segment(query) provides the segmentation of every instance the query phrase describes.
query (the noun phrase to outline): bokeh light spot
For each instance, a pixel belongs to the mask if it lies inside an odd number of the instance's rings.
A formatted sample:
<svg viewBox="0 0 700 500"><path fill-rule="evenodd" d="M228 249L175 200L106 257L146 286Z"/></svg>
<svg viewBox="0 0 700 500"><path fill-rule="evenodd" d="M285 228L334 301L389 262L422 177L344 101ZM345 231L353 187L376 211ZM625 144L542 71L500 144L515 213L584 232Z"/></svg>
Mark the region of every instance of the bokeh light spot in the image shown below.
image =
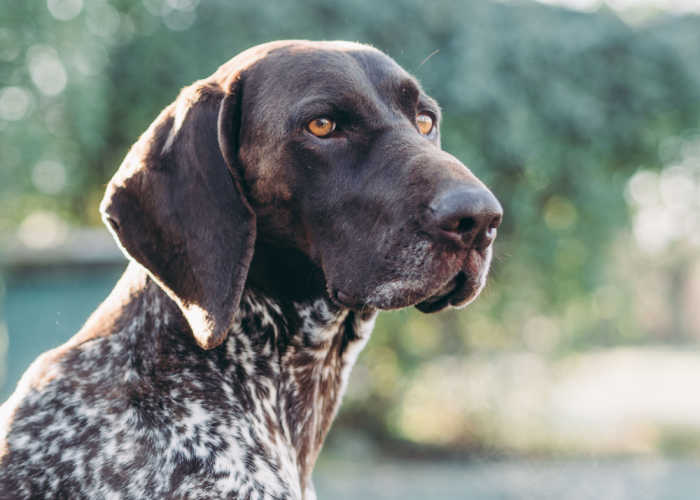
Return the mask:
<svg viewBox="0 0 700 500"><path fill-rule="evenodd" d="M18 232L18 236L21 242L29 248L38 249L45 249L62 243L65 239L67 232L67 228L65 222L59 218L56 214L45 211L35 211L26 217L19 226Z"/></svg>
<svg viewBox="0 0 700 500"><path fill-rule="evenodd" d="M32 181L36 188L40 191L47 194L56 194L63 190L66 184L66 174L65 167L59 162L52 160L43 160L36 164L32 172Z"/></svg>
<svg viewBox="0 0 700 500"><path fill-rule="evenodd" d="M640 170L633 175L628 182L625 194L628 202L633 205L640 206L655 204L659 202L658 183L658 173L647 170Z"/></svg>
<svg viewBox="0 0 700 500"><path fill-rule="evenodd" d="M121 16L117 10L104 0L91 0L86 9L86 22L88 30L94 35L100 37L109 41L113 41L119 30L121 21Z"/></svg>
<svg viewBox="0 0 700 500"><path fill-rule="evenodd" d="M195 9L199 3L199 0L167 0L167 5L173 9L178 10L187 11L191 11Z"/></svg>
<svg viewBox="0 0 700 500"><path fill-rule="evenodd" d="M0 90L0 119L11 121L19 120L24 118L30 106L32 100L31 95L28 91L20 87L12 86Z"/></svg>
<svg viewBox="0 0 700 500"><path fill-rule="evenodd" d="M57 52L52 47L43 45L35 45L29 48L27 57L30 75L33 82L40 91L45 94L51 96L61 93L64 89L67 83L67 74L63 65L58 56Z"/></svg>
<svg viewBox="0 0 700 500"><path fill-rule="evenodd" d="M680 148L681 152L680 162L667 166L658 173L647 170L639 170L628 180L625 190L626 199L633 211L633 233L639 248L648 253L655 254L667 249L672 243L679 242L695 245L700 244L700 215L700 162L700 138L690 138L684 142Z"/></svg>
<svg viewBox="0 0 700 500"><path fill-rule="evenodd" d="M163 22L168 28L174 31L183 31L191 27L196 19L196 11L178 10L173 9L163 15Z"/></svg>
<svg viewBox="0 0 700 500"><path fill-rule="evenodd" d="M83 7L83 0L47 0L47 8L53 17L58 20L67 21L76 17L81 11Z"/></svg>

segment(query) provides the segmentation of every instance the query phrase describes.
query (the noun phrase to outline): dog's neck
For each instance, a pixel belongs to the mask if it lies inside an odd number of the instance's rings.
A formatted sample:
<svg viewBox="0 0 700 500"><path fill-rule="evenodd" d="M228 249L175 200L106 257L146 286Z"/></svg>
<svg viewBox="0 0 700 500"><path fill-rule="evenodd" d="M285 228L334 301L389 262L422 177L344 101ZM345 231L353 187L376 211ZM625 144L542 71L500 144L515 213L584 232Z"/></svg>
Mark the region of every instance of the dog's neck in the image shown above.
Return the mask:
<svg viewBox="0 0 700 500"><path fill-rule="evenodd" d="M282 300L307 303L320 299L327 300L326 281L322 270L303 253L290 244L283 245L257 240L247 279L247 288L252 288L267 296Z"/></svg>
<svg viewBox="0 0 700 500"><path fill-rule="evenodd" d="M269 297L246 289L234 328L227 340L227 351L238 363L249 364L254 361L272 370L266 377L252 376L251 380L266 398L258 398L254 404L271 404L274 408L283 434L282 439L296 452L296 461L302 483L307 483L320 449L341 401L352 366L369 337L377 312L359 313L339 308L323 298L307 302L293 302L281 303ZM255 410L259 417L267 419L264 408Z"/></svg>
<svg viewBox="0 0 700 500"><path fill-rule="evenodd" d="M222 345L207 352L195 344L184 318L175 304L156 283L151 280L139 266L132 264L122 280L121 307L131 307L133 314L153 337L146 342L141 333L122 330L135 355L134 366L125 366L126 373L137 372L138 384L160 384L167 374L176 371L186 374L190 364L212 373L196 375L200 378L225 381L227 385L218 389L216 393L196 392L194 398L211 398L210 403L220 408L238 408L254 442L263 446L259 453L273 453L284 448L287 457L275 457L291 464L296 468L302 489L307 488L315 461L338 408L353 364L369 337L376 317L376 311L361 313L338 307L324 296L301 300L281 299L258 289L246 287L229 336Z"/></svg>

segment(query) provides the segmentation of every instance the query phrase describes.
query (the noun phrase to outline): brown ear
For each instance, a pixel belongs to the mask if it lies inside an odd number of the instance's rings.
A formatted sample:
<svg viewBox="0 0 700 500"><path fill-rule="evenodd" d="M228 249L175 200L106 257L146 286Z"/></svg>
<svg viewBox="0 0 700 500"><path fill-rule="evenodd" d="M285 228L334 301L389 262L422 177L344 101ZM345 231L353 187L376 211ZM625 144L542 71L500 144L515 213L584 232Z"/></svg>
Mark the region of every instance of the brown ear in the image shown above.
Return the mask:
<svg viewBox="0 0 700 500"><path fill-rule="evenodd" d="M139 263L179 306L188 322L198 344L205 349L216 347L225 339L240 301L253 253L255 237L255 216L242 191L237 157L240 116L238 79L224 89L214 82L198 82L183 90L176 101L163 111L132 148L109 184L100 208L106 223L129 258Z"/></svg>

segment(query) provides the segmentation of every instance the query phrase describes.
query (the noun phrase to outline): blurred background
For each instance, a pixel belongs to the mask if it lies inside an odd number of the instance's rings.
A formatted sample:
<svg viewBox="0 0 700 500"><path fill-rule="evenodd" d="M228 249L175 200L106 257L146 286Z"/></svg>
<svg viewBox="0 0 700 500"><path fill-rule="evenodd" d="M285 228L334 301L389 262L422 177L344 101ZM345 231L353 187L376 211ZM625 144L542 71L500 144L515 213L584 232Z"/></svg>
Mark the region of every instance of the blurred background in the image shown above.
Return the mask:
<svg viewBox="0 0 700 500"><path fill-rule="evenodd" d="M374 44L416 75L444 109L443 147L464 161L499 197L507 213L498 240L490 283L475 304L462 311L425 315L413 310L384 313L351 378L349 389L315 474L319 498L631 499L699 498L700 483L700 307L700 1L627 0L467 1L375 0L264 2L257 0L0 0L0 400L5 400L32 359L69 338L112 287L126 263L100 223L97 209L104 187L132 143L182 87L211 73L222 63L250 45L281 38L345 39Z"/></svg>

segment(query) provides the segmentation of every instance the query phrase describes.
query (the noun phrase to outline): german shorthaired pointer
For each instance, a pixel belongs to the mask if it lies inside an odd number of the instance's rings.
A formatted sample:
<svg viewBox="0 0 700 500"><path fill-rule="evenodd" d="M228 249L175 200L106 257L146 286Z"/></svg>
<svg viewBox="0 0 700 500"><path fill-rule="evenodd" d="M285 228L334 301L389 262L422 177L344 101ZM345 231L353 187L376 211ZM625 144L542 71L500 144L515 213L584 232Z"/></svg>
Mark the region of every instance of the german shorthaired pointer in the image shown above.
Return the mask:
<svg viewBox="0 0 700 500"><path fill-rule="evenodd" d="M353 363L369 337L377 311L414 305L426 313L471 302L484 285L502 209L490 191L459 161L439 148L439 108L410 75L380 51L355 43L288 41L257 46L228 61L210 77L185 88L136 142L109 184L101 208L105 221L131 262L115 289L70 342L44 354L31 366L0 411L0 498L125 499L314 499L311 472L342 395Z"/></svg>

